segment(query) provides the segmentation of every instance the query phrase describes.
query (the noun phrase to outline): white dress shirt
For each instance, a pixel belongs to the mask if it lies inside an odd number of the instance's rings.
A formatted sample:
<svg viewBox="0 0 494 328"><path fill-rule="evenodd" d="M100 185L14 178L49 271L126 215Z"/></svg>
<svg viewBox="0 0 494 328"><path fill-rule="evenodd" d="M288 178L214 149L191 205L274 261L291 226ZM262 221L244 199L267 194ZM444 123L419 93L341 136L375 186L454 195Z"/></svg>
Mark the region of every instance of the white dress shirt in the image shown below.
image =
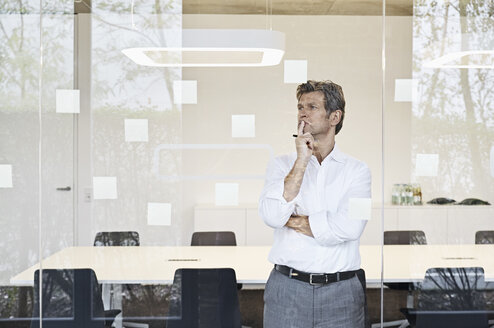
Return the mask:
<svg viewBox="0 0 494 328"><path fill-rule="evenodd" d="M271 263L289 266L298 270L313 273L330 273L344 271L360 269L359 239L365 227L366 221L349 218L349 198L371 198L371 180L370 171L366 164L341 152L335 145L332 151L320 164L315 156L311 157L305 172L299 193L292 201L288 202L283 197L285 178L291 170L296 159L296 153L277 157L269 164L266 174L266 182L259 201L259 214L266 224L274 229L274 242L268 258ZM310 237L284 226L293 213L300 215L308 215L310 227L314 236Z"/></svg>

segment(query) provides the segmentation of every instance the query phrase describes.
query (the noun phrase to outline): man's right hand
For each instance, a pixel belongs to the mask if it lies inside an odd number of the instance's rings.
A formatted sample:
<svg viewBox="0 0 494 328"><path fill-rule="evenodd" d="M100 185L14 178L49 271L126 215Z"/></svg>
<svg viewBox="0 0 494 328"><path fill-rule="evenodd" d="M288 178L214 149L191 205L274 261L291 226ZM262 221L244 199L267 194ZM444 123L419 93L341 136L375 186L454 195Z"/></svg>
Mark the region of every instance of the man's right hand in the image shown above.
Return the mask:
<svg viewBox="0 0 494 328"><path fill-rule="evenodd" d="M297 160L301 161L304 163L308 163L313 153L314 139L312 135L308 132L304 133L305 121L301 121L298 128L298 136L295 140L297 155Z"/></svg>
<svg viewBox="0 0 494 328"><path fill-rule="evenodd" d="M283 196L286 201L289 202L295 198L300 189L305 171L313 152L314 141L313 136L309 133L304 133L303 131L306 123L302 121L300 122L298 132L298 136L295 140L297 153L297 158L291 170L284 180L284 189Z"/></svg>

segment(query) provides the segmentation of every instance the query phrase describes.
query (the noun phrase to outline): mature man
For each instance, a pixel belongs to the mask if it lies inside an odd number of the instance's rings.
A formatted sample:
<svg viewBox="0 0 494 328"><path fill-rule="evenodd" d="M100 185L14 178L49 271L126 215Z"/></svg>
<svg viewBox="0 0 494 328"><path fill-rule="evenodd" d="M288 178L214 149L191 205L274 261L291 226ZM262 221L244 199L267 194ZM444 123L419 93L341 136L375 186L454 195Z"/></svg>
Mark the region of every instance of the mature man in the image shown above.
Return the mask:
<svg viewBox="0 0 494 328"><path fill-rule="evenodd" d="M264 328L284 327L340 327L357 328L365 326L365 278L360 266L359 239L367 221L349 218L349 203L351 198L371 198L371 177L367 165L341 152L335 144L335 136L341 130L345 112L345 103L342 87L330 81L308 81L297 87L298 111L298 135L295 140L296 152L275 158L268 166L265 185L260 198L259 212L265 223L274 229L274 243L268 258L275 266L269 277L264 294Z"/></svg>

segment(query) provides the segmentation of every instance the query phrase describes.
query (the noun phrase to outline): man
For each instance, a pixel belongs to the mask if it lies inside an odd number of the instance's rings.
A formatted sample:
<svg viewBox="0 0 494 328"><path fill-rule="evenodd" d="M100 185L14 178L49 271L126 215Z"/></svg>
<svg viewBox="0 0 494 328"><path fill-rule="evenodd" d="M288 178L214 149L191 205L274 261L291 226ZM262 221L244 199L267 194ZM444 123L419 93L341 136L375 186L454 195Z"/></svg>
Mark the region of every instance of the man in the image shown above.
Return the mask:
<svg viewBox="0 0 494 328"><path fill-rule="evenodd" d="M349 200L353 198L371 198L371 177L367 165L341 152L335 144L335 136L341 130L345 112L345 103L342 87L330 81L308 81L297 87L298 111L298 135L295 140L296 152L276 158L268 166L265 185L260 198L259 213L265 223L274 229L274 243L268 258L275 266L269 277L264 294L264 328L284 327L339 327L359 328L365 326L365 278L360 266L359 239L367 221L349 218Z"/></svg>

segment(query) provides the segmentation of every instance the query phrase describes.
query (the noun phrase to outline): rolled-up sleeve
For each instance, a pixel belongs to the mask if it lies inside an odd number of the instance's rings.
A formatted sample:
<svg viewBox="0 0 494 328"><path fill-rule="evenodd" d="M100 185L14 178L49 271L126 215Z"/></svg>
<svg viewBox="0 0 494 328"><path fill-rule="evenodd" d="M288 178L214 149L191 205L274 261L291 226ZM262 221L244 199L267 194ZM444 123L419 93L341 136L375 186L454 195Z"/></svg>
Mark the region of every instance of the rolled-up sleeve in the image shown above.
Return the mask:
<svg viewBox="0 0 494 328"><path fill-rule="evenodd" d="M286 201L283 196L284 190L284 179L292 168L280 158L276 158L269 163L266 173L266 181L259 200L259 215L267 225L273 228L280 228L284 226L294 211L296 202L299 196L299 195L289 202Z"/></svg>
<svg viewBox="0 0 494 328"><path fill-rule="evenodd" d="M348 188L338 204L337 212L321 211L309 214L309 223L315 239L319 244L329 246L339 244L348 241L358 240L364 229L367 221L354 219L349 218L349 202L351 198L371 198L371 176L369 168L363 163L356 169L351 182Z"/></svg>

